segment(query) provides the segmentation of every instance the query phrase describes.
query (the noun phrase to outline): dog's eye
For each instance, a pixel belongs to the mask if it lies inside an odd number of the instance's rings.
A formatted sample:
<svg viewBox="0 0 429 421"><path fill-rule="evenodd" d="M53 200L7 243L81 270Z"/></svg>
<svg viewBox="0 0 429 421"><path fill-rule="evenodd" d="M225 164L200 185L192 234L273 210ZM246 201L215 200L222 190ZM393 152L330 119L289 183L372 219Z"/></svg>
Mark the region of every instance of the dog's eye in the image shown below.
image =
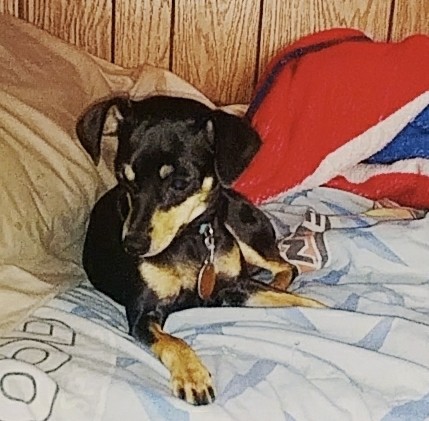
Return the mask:
<svg viewBox="0 0 429 421"><path fill-rule="evenodd" d="M183 178L174 178L171 183L171 187L176 190L184 190L188 185L189 184L187 180Z"/></svg>

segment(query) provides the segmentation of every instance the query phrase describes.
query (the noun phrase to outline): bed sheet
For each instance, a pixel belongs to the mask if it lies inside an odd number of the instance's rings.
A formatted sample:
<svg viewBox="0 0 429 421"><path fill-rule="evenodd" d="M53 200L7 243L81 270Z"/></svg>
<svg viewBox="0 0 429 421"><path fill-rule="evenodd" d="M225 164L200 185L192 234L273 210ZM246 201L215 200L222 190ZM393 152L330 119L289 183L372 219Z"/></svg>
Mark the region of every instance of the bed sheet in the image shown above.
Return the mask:
<svg viewBox="0 0 429 421"><path fill-rule="evenodd" d="M287 309L193 309L174 314L167 320L166 329L190 343L214 375L218 396L213 406L194 407L171 397L167 370L143 347L134 342L127 334L126 320L123 308L93 289L87 281L56 298L34 312L31 317L10 335L0 339L0 421L54 420L58 421L225 420L316 421L349 420L415 421L429 419L429 219L425 212L396 207L392 202L373 202L348 193L326 188L318 188L292 196L281 197L262 206L272 219L280 239L279 245L285 257L299 265L300 275L290 289L322 301L332 308L326 309L291 308Z"/></svg>

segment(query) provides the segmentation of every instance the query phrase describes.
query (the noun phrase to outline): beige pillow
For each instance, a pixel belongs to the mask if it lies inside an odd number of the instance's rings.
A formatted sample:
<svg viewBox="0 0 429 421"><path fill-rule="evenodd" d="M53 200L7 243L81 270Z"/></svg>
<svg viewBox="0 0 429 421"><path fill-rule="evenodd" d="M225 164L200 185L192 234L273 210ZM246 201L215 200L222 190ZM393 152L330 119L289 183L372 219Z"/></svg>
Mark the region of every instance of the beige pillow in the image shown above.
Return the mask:
<svg viewBox="0 0 429 421"><path fill-rule="evenodd" d="M87 218L97 198L115 182L109 169L112 163L102 159L97 169L76 139L75 126L78 117L90 103L117 92L127 92L135 98L160 93L192 97L212 105L200 92L179 78L166 71L147 66L132 70L126 70L96 58L45 33L28 24L6 15L0 15L0 274L0 333L12 328L36 307L58 292L77 283L85 277L81 264L81 256ZM111 160L112 151L104 149L104 157Z"/></svg>

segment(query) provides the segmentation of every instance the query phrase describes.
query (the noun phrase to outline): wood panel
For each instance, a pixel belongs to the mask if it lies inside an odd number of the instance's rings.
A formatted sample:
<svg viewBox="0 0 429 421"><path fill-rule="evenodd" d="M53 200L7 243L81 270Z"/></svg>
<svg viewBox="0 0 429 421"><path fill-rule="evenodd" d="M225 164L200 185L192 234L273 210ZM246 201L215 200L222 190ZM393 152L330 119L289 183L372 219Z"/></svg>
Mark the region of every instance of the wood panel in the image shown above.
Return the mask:
<svg viewBox="0 0 429 421"><path fill-rule="evenodd" d="M377 40L385 40L390 33L392 40L400 40L413 33L429 33L429 0L197 0L0 0L0 12L13 14L35 24L68 42L81 46L91 53L126 67L134 67L144 62L170 69L199 88L211 99L218 103L246 102L250 99L254 81L272 56L283 46L306 34L331 27L353 27L361 29Z"/></svg>
<svg viewBox="0 0 429 421"><path fill-rule="evenodd" d="M89 52L110 61L112 54L112 0L36 0L23 0L23 18L32 23L58 37L66 41L84 48Z"/></svg>
<svg viewBox="0 0 429 421"><path fill-rule="evenodd" d="M18 4L18 0L0 0L0 13L11 14L11 15L18 16L19 7Z"/></svg>
<svg viewBox="0 0 429 421"><path fill-rule="evenodd" d="M172 62L172 71L192 83L212 100L218 103L223 103L248 101L253 87L256 64L258 37L258 21L260 9L260 0L207 0L203 1L185 0L176 0L174 22L174 30Z"/></svg>
<svg viewBox="0 0 429 421"><path fill-rule="evenodd" d="M395 41L399 41L412 34L420 33L429 34L429 0L395 0L395 4L392 22L391 40Z"/></svg>
<svg viewBox="0 0 429 421"><path fill-rule="evenodd" d="M259 73L263 70L269 60L281 47L291 43L300 37L321 30L336 27L350 27L364 30L366 34L377 40L387 40L389 21L391 6L391 0L306 0L265 0L263 6L261 44L259 67Z"/></svg>
<svg viewBox="0 0 429 421"><path fill-rule="evenodd" d="M171 19L172 11L172 0L120 0L116 2L115 15L116 19L115 30L115 39L114 62L125 67L134 67L142 63L147 63L169 69L170 47Z"/></svg>

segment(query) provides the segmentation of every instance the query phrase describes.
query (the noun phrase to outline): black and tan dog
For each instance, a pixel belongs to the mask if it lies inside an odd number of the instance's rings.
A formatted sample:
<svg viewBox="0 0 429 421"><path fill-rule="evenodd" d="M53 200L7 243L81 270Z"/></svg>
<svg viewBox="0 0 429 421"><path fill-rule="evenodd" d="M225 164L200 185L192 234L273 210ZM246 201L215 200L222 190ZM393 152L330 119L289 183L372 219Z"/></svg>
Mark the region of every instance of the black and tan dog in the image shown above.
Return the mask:
<svg viewBox="0 0 429 421"><path fill-rule="evenodd" d="M265 215L229 187L251 161L260 146L260 138L246 122L237 117L218 110L213 110L194 100L161 96L157 96L135 102L121 96L93 105L78 122L77 131L81 143L97 164L100 158L101 138L107 114L114 115L117 123L118 149L115 161L115 168L118 184L98 201L91 216L84 251L84 268L95 287L125 306L131 335L149 347L170 371L173 393L190 403L198 405L210 403L216 398L211 375L191 348L183 341L163 332L163 324L170 313L188 308L202 306L245 306L268 307L299 306L322 307L317 301L285 292L296 270L279 256L273 228ZM269 269L275 276L270 286L250 278L247 264Z"/></svg>

